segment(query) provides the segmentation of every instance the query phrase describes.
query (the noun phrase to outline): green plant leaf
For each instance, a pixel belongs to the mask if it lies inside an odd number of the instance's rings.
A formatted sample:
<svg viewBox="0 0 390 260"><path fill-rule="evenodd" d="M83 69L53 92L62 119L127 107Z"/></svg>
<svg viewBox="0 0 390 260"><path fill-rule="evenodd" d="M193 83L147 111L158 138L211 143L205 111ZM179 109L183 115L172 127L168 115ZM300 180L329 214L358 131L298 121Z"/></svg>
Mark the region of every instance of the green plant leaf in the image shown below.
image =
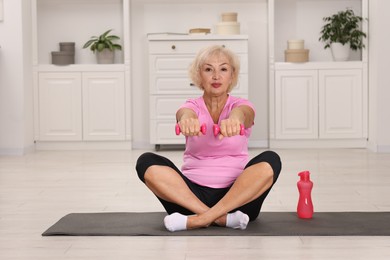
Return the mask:
<svg viewBox="0 0 390 260"><path fill-rule="evenodd" d="M109 35L112 30L112 29L106 31L102 34L98 36L92 36L83 46L83 48L90 48L90 50L94 52L97 51L99 52L106 48L112 50L112 51L116 49L121 50L122 46L118 43L114 43L114 41L120 40L120 37L116 35Z"/></svg>
<svg viewBox="0 0 390 260"><path fill-rule="evenodd" d="M338 42L343 44L350 43L351 49L356 50L361 49L365 47L363 43L363 38L367 37L366 34L360 28L363 18L356 15L352 9L347 8L345 11L341 11L328 17L324 17L323 20L325 23L320 32L319 40L325 43L324 47L325 49L329 48L331 43Z"/></svg>

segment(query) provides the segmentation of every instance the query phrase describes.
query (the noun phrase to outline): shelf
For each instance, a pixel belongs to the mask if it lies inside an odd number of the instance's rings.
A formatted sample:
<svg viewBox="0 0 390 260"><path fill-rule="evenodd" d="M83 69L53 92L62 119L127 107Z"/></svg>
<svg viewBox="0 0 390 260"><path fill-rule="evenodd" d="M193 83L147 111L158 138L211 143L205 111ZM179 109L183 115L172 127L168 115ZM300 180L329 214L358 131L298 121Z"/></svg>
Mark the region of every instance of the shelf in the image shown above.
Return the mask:
<svg viewBox="0 0 390 260"><path fill-rule="evenodd" d="M190 0L133 0L131 1L135 3L152 4L194 4L194 2L198 4L219 4L222 2L219 0L196 0L198 1ZM223 4L236 3L257 3L262 2L260 1L266 2L266 0L224 0Z"/></svg>
<svg viewBox="0 0 390 260"><path fill-rule="evenodd" d="M248 39L248 35L221 35L215 34L199 35L193 34L183 35L164 33L152 33L148 35L148 40L157 40L159 41L164 40L168 41L173 40L237 40Z"/></svg>
<svg viewBox="0 0 390 260"><path fill-rule="evenodd" d="M91 36L97 36L112 28L112 34L118 35L121 39L117 42L125 49L124 39L125 35L124 30L124 0L35 0L36 16L36 37L37 53L34 59L34 64L51 64L51 52L55 51L59 51L59 42L75 42L75 63L80 64L92 64L96 62L95 54L88 49L82 49L84 43L88 41ZM116 63L124 63L124 50L116 52Z"/></svg>
<svg viewBox="0 0 390 260"><path fill-rule="evenodd" d="M347 8L352 8L357 15L363 16L363 0L291 0L287 1L283 0L273 0L274 4L273 9L274 13L273 26L273 43L274 49L273 58L275 62L280 62L284 61L284 52L287 48L287 41L295 39L303 39L304 43L305 49L309 49L309 60L314 62L323 61L332 61L332 58L330 49L324 49L324 43L319 41L320 32L324 24L323 17L329 16ZM362 54L359 50L358 52L351 52L351 60L362 60Z"/></svg>
<svg viewBox="0 0 390 260"><path fill-rule="evenodd" d="M277 70L289 70L291 69L296 70L319 69L362 69L365 64L364 62L360 61L355 61L335 62L331 61L329 62L311 62L299 63L279 62L275 62L274 67Z"/></svg>

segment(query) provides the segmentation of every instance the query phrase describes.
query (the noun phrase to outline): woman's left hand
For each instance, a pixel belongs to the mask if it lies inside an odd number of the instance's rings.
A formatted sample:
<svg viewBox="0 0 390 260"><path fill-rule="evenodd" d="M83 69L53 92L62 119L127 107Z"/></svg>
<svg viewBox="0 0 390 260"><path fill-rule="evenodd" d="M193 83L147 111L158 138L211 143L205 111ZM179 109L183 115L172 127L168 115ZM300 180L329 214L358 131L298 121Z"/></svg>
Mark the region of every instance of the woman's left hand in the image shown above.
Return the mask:
<svg viewBox="0 0 390 260"><path fill-rule="evenodd" d="M220 129L219 139L223 139L225 137L231 137L236 135L240 135L241 128L241 124L242 124L238 119L230 118L227 119L221 120L220 127L219 125Z"/></svg>

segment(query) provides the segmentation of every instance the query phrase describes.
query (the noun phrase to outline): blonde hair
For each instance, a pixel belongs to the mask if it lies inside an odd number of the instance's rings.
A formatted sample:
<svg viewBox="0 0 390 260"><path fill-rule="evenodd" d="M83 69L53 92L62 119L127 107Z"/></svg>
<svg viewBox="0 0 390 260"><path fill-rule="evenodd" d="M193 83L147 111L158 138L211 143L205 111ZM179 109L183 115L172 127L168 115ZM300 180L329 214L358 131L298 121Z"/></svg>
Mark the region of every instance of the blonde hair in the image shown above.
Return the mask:
<svg viewBox="0 0 390 260"><path fill-rule="evenodd" d="M207 59L214 56L223 56L227 58L230 66L232 67L232 81L228 89L228 93L237 85L238 81L238 76L240 69L240 62L238 56L230 50L223 46L219 45L214 45L201 49L196 56L189 69L189 76L193 84L203 90L202 83L200 72L201 72L201 67L205 64Z"/></svg>

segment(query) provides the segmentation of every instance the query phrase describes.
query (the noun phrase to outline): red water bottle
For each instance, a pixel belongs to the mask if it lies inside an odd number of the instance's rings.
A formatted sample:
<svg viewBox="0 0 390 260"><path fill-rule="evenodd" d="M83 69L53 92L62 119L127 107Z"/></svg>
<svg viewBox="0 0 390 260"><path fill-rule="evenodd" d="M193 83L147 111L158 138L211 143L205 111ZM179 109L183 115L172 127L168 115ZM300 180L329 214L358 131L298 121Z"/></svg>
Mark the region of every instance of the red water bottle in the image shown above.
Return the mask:
<svg viewBox="0 0 390 260"><path fill-rule="evenodd" d="M297 209L297 213L299 218L307 219L312 218L314 210L311 196L311 192L313 187L313 183L310 179L310 172L308 171L304 171L297 174L300 176L300 180L297 182L297 186L299 191L299 199Z"/></svg>

